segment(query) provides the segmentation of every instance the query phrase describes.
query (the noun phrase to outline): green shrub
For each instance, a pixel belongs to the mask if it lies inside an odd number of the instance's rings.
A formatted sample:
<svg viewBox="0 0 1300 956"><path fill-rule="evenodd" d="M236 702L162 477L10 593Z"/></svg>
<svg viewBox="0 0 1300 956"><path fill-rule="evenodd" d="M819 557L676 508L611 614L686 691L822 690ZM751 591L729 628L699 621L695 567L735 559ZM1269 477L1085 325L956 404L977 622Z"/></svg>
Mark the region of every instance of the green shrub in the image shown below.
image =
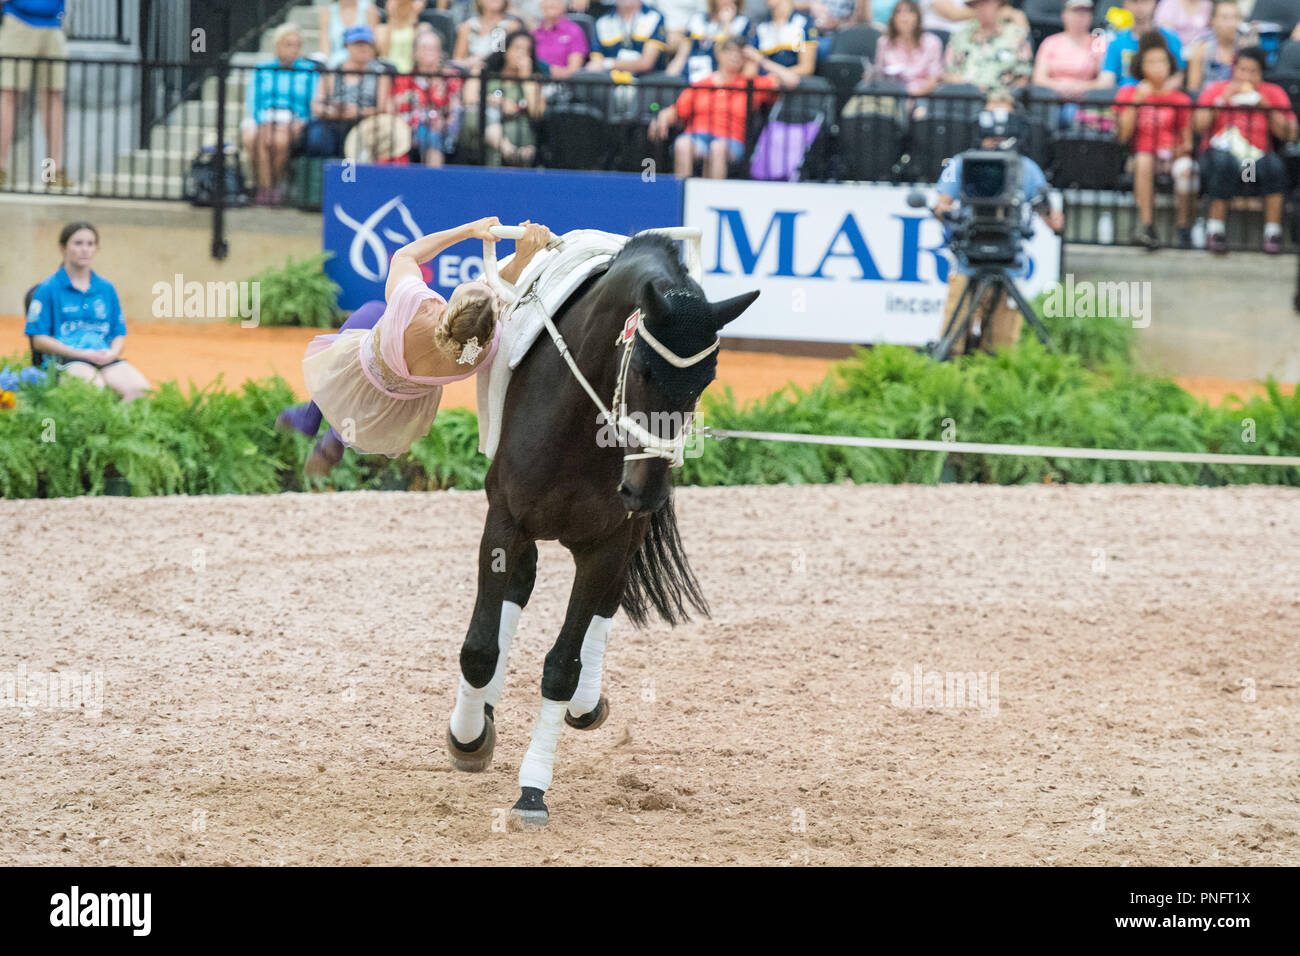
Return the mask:
<svg viewBox="0 0 1300 956"><path fill-rule="evenodd" d="M260 325L273 326L299 326L334 329L339 323L343 314L336 303L341 289L325 272L324 265L333 253L323 252L302 261L287 258L284 266L279 268L271 267L252 277L251 282L258 283L260 299Z"/></svg>
<svg viewBox="0 0 1300 956"><path fill-rule="evenodd" d="M1139 373L1126 362L1127 347L1084 348L1078 339L1063 335L1058 344L1079 346L1081 353L1046 351L1031 334L993 356L978 352L941 364L912 349L892 345L858 350L810 389L788 386L760 399L740 404L729 389L704 394L700 422L716 429L1018 444L1300 456L1300 393L1286 396L1271 378L1262 397L1231 398L1213 409L1168 380ZM59 384L22 384L13 410L0 410L0 495L11 498L110 493L124 481L133 495L259 493L321 489L480 489L490 463L477 452L477 419L469 409L444 409L429 433L397 459L347 452L327 479L306 479L302 467L314 439L272 428L278 410L297 401L288 385L278 377L227 391L219 380L202 389L166 383L145 398L125 405L112 393L64 376ZM1300 469L1225 464L1213 466L909 451L728 439L703 442L701 456L687 459L676 479L680 484L717 485L826 482L935 483L941 480L1001 483L1053 482L1300 483Z"/></svg>
<svg viewBox="0 0 1300 956"><path fill-rule="evenodd" d="M1005 444L1283 455L1300 455L1300 397L1283 395L1270 379L1267 396L1211 409L1170 381L1135 372L1116 353L1090 352L1095 369L1078 355L1047 351L1032 334L995 355L977 353L939 364L917 351L895 345L857 351L853 358L836 364L827 380L806 391L790 387L741 406L729 391L704 397L700 420L715 429L884 437ZM941 479L1009 484L1032 482L1300 483L1298 469L1254 466L1220 466L848 448L739 439L706 442L701 457L687 460L679 481L703 484L852 481L935 483ZM1243 441L1244 419L1254 422L1255 441Z"/></svg>
<svg viewBox="0 0 1300 956"><path fill-rule="evenodd" d="M1127 365L1131 359L1134 337L1131 317L1123 316L1112 316L1108 314L1109 301L1104 297L1096 303L1098 315L1094 317L1078 317L1073 308L1061 310L1067 313L1059 316L1047 315L1045 305L1052 294L1050 290L1039 295L1031 304L1047 329L1054 348L1062 353L1076 355L1086 367L1099 367L1115 363ZM1031 330L1026 324L1023 335L1033 335Z"/></svg>

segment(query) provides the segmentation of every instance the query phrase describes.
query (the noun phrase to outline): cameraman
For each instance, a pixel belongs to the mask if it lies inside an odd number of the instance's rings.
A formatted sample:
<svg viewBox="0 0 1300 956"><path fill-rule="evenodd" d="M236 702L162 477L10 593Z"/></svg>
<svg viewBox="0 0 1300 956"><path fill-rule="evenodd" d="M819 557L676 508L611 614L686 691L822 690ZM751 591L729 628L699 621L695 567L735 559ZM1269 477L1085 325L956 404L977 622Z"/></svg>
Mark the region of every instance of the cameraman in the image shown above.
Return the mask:
<svg viewBox="0 0 1300 956"><path fill-rule="evenodd" d="M1014 114L1015 103L1009 93L999 92L990 96L978 118L981 150L1013 150L1026 131L1024 120ZM1053 231L1060 232L1064 225L1063 211L1050 206L1046 197L1047 181L1040 167L1029 157L1020 155L1022 170L1020 185L1021 201L1033 203ZM982 334L981 344L987 351L1018 340L1024 319L1015 307L1008 303L1005 292L999 292L1000 300L992 313L991 327ZM934 208L935 215L939 217L952 210L960 192L962 157L958 155L947 162L936 187L940 195ZM956 260L949 272L944 331L952 320L968 280L969 270ZM1028 262L1021 254L1015 267L1006 271L1011 278L1025 277L1029 270ZM965 335L954 344L951 355L961 354L965 347ZM976 314L982 316L988 298L979 304Z"/></svg>

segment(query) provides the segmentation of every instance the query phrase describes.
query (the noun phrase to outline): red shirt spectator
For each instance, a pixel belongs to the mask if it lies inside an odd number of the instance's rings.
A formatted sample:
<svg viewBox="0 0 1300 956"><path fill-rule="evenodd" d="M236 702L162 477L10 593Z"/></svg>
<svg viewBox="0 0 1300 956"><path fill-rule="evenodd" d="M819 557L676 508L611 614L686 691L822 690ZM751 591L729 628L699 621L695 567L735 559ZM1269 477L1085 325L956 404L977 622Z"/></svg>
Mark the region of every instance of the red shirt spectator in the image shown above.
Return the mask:
<svg viewBox="0 0 1300 956"><path fill-rule="evenodd" d="M681 178L690 177L696 159L705 159L705 177L726 178L728 162L739 162L744 154L749 105L758 107L774 101L782 89L792 89L799 84L800 74L763 56L753 47L743 46L736 37L727 36L717 41L714 48L719 70L686 88L674 105L660 111L650 125L648 135L653 142L664 138L672 125L682 119L687 129L674 142L674 173ZM741 72L747 60L755 68L766 69L766 74L748 77Z"/></svg>
<svg viewBox="0 0 1300 956"><path fill-rule="evenodd" d="M1201 150L1208 148L1212 139L1228 127L1235 126L1250 143L1265 152L1273 152L1269 126L1269 113L1264 107L1280 107L1286 109L1285 115L1294 123L1296 118L1290 109L1291 104L1287 93L1278 85L1268 82L1260 82L1255 88L1259 95L1257 106L1261 108L1255 110L1223 108L1232 105L1245 105L1239 102L1231 103L1242 95L1225 98L1225 91L1237 81L1226 80L1212 83L1205 88L1197 99L1197 106L1217 107L1208 135L1203 138Z"/></svg>
<svg viewBox="0 0 1300 956"><path fill-rule="evenodd" d="M1147 96L1137 109L1137 119L1131 146L1132 153L1148 153L1159 156L1170 156L1182 141L1187 127L1190 123L1192 100L1179 90L1169 90ZM1119 89L1116 93L1115 102L1117 106L1131 104L1139 88L1135 84Z"/></svg>
<svg viewBox="0 0 1300 956"><path fill-rule="evenodd" d="M685 89L675 104L676 115L686 123L686 133L702 132L744 142L746 135L747 105L751 102L749 93L743 88L747 78L725 79L716 72ZM753 88L752 105L757 108L774 101L780 88L777 78L769 74L752 77Z"/></svg>

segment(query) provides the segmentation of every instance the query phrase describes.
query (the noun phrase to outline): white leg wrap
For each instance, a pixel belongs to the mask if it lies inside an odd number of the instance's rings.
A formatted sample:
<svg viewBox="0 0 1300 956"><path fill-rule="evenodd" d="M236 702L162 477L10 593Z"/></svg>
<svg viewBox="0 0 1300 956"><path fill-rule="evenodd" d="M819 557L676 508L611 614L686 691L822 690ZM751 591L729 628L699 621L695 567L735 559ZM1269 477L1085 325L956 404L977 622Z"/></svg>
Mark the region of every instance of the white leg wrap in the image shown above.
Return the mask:
<svg viewBox="0 0 1300 956"><path fill-rule="evenodd" d="M545 791L551 784L555 756L559 738L564 725L565 703L543 699L529 747L521 763L518 778L520 787L532 787Z"/></svg>
<svg viewBox="0 0 1300 956"><path fill-rule="evenodd" d="M581 669L577 688L569 705L569 714L576 718L591 712L599 702L603 671L603 661L607 640L612 624L612 619L594 615L584 638L580 653Z"/></svg>
<svg viewBox="0 0 1300 956"><path fill-rule="evenodd" d="M502 603L498 641L498 659L493 676L486 689L485 702L495 708L498 704L503 693L507 667L507 660L522 610L521 606L513 602L507 601Z"/></svg>
<svg viewBox="0 0 1300 956"><path fill-rule="evenodd" d="M476 740L483 732L485 725L484 705L487 688L473 688L462 674L459 680L459 689L457 701L450 720L450 730L457 742L468 745Z"/></svg>

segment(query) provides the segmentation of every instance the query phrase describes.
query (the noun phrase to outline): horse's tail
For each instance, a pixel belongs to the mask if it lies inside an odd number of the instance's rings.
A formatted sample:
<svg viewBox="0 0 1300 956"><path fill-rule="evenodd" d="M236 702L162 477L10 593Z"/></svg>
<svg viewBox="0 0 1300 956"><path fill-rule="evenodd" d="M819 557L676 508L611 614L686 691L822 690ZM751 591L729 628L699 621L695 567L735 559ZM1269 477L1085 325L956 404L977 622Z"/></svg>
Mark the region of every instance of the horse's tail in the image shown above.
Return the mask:
<svg viewBox="0 0 1300 956"><path fill-rule="evenodd" d="M651 606L665 622L674 625L689 620L687 605L706 617L710 615L710 610L685 554L680 538L671 494L664 506L650 516L649 528L639 549L632 556L621 606L636 626L645 626Z"/></svg>

